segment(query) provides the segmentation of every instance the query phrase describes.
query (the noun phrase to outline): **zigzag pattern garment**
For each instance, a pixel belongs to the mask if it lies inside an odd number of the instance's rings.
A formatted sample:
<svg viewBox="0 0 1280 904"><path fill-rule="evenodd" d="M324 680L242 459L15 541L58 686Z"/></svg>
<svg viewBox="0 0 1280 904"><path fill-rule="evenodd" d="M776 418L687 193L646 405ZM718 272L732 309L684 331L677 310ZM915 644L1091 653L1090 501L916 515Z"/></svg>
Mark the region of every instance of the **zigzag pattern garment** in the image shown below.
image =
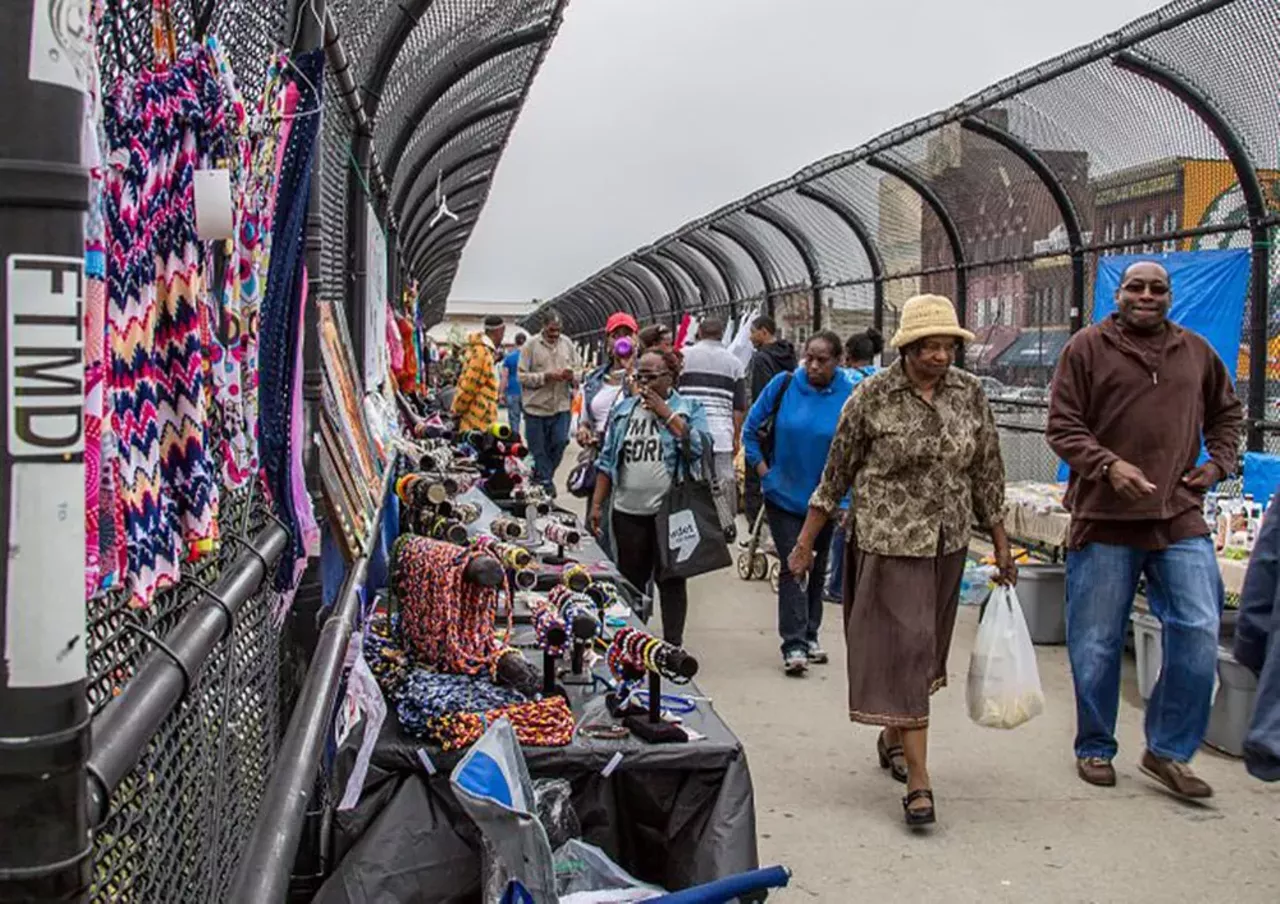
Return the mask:
<svg viewBox="0 0 1280 904"><path fill-rule="evenodd" d="M219 494L217 467L208 450L206 337L211 334L207 305L200 300L205 287L202 246L196 237L192 186L193 172L229 155L223 88L207 48L197 46L166 66L119 81L104 100L104 122L107 142L106 191L109 344L110 416L118 447L116 478L127 544L130 604L145 607L157 591L175 583L189 544L199 551L211 547L216 537Z"/></svg>

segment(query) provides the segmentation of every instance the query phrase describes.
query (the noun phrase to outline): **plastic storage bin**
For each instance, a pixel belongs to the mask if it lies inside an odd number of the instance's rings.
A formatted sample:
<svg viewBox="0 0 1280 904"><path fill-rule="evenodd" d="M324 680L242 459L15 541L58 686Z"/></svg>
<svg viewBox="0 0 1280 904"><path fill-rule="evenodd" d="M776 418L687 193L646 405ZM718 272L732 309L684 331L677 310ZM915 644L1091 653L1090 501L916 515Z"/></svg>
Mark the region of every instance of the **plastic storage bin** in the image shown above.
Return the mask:
<svg viewBox="0 0 1280 904"><path fill-rule="evenodd" d="M1129 616L1133 627L1135 657L1137 666L1137 681L1141 697L1145 701L1149 699L1161 671L1162 657L1162 626L1158 619L1149 613L1136 611Z"/></svg>
<svg viewBox="0 0 1280 904"><path fill-rule="evenodd" d="M1218 663L1219 682L1204 743L1215 749L1236 757L1243 756L1243 744L1253 709L1257 691L1257 679L1251 671L1237 662L1228 650L1220 648Z"/></svg>
<svg viewBox="0 0 1280 904"><path fill-rule="evenodd" d="M1016 590L1033 643L1041 645L1057 645L1066 643L1065 604L1065 566L1056 564L1033 564L1019 567Z"/></svg>

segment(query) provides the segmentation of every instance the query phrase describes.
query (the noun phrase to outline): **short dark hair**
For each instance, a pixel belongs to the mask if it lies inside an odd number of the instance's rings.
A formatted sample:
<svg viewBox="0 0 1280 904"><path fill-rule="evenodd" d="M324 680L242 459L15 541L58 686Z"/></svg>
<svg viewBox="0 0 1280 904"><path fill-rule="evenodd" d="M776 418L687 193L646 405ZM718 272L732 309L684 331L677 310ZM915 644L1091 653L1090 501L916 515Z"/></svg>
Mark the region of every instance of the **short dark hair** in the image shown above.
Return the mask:
<svg viewBox="0 0 1280 904"><path fill-rule="evenodd" d="M751 328L765 331L771 334L776 335L778 331L777 323L773 318L767 315L760 315L753 320L751 324Z"/></svg>
<svg viewBox="0 0 1280 904"><path fill-rule="evenodd" d="M644 327L638 335L641 351L646 350L659 342L664 334L670 335L671 332L669 328L662 324L651 324Z"/></svg>
<svg viewBox="0 0 1280 904"><path fill-rule="evenodd" d="M1160 261L1153 259L1140 259L1134 261L1124 268L1120 277L1120 282L1123 283L1131 270L1135 267L1140 265L1151 264L1159 267L1171 281L1171 276L1166 265Z"/></svg>
<svg viewBox="0 0 1280 904"><path fill-rule="evenodd" d="M527 338L527 333L521 333L516 336L514 341L516 346L522 346L525 342Z"/></svg>
<svg viewBox="0 0 1280 904"><path fill-rule="evenodd" d="M698 336L711 339L719 339L723 338L727 324L723 318L713 316L705 319L699 324L698 331Z"/></svg>
<svg viewBox="0 0 1280 904"><path fill-rule="evenodd" d="M679 355L675 351L658 348L648 348L642 352L642 356L650 354L656 355L662 358L665 366L672 376L673 380L679 377L682 370L682 361Z"/></svg>
<svg viewBox="0 0 1280 904"><path fill-rule="evenodd" d="M845 345L845 354L848 359L856 361L872 361L875 356L883 351L884 343L883 334L873 326L864 331L851 335Z"/></svg>
<svg viewBox="0 0 1280 904"><path fill-rule="evenodd" d="M834 332L830 330L821 330L812 334L809 338L806 347L813 342L819 340L827 342L831 356L839 357L843 349L843 344L839 336Z"/></svg>
<svg viewBox="0 0 1280 904"><path fill-rule="evenodd" d="M487 315L484 319L483 323L485 330L493 330L503 326L504 325L504 321L502 317L497 315Z"/></svg>

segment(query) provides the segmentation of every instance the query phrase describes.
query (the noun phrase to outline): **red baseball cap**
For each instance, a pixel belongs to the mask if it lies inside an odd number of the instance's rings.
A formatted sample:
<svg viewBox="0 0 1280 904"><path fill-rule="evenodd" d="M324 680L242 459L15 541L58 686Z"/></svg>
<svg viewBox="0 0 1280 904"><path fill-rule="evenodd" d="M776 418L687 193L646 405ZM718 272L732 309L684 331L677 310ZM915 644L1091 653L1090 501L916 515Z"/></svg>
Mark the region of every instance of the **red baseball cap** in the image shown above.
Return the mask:
<svg viewBox="0 0 1280 904"><path fill-rule="evenodd" d="M624 327L629 328L634 334L639 332L637 321L629 314L621 312L616 312L607 319L605 330L606 335L612 334L617 329Z"/></svg>

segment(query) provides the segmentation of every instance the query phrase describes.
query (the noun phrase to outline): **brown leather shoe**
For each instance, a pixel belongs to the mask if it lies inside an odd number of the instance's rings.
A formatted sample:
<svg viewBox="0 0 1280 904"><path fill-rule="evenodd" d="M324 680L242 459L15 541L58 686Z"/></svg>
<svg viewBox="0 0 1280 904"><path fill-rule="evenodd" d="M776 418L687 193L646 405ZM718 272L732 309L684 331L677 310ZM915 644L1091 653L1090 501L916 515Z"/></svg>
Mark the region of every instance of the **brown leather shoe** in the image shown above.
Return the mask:
<svg viewBox="0 0 1280 904"><path fill-rule="evenodd" d="M1159 782L1175 794L1188 799L1203 799L1212 797L1213 791L1210 785L1194 773L1189 765L1160 757L1148 750L1143 755L1140 764L1141 771L1153 779Z"/></svg>
<svg viewBox="0 0 1280 904"><path fill-rule="evenodd" d="M1077 760L1077 769L1079 777L1089 784L1101 787L1112 787L1116 785L1116 773L1111 761L1103 757L1084 757Z"/></svg>

